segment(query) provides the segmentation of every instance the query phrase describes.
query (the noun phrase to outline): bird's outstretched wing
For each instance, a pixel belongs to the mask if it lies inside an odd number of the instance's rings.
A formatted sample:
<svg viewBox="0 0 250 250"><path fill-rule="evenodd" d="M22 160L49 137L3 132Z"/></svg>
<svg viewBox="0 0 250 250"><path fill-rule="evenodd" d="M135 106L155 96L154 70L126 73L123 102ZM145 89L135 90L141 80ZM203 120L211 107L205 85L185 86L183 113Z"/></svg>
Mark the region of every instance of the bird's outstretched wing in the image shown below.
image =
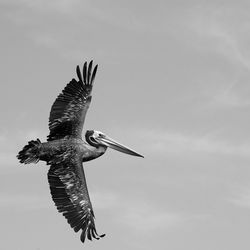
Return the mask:
<svg viewBox="0 0 250 250"><path fill-rule="evenodd" d="M82 75L79 66L77 66L76 71L79 80L72 79L67 85L62 92L57 98L52 106L50 113L49 121L49 125L50 133L47 139L49 141L66 137L72 137L81 138L82 129L87 111L91 101L91 94L92 88L96 73L98 64L96 65L92 72L92 66L93 62L91 61L88 66L86 61L84 64L83 69Z"/></svg>
<svg viewBox="0 0 250 250"><path fill-rule="evenodd" d="M81 241L84 242L86 237L90 240L93 238L98 239L106 235L98 235L95 227L94 218L94 214L90 200L88 192L84 173L82 163L78 160L73 157L61 163L53 163L50 168L48 172L48 179L50 187L52 198L59 212L63 213L64 216L67 220L71 227L77 232L81 229L82 230L81 237Z"/></svg>

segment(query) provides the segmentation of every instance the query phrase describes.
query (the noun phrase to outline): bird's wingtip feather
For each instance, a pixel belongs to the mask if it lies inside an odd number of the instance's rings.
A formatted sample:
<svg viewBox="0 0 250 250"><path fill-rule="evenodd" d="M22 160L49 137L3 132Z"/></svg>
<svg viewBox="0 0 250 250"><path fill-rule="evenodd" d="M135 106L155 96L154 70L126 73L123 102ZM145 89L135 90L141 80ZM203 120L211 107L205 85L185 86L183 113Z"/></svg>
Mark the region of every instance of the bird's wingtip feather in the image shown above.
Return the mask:
<svg viewBox="0 0 250 250"><path fill-rule="evenodd" d="M77 65L76 69L77 75L80 81L83 82L83 81L80 69L79 65Z"/></svg>

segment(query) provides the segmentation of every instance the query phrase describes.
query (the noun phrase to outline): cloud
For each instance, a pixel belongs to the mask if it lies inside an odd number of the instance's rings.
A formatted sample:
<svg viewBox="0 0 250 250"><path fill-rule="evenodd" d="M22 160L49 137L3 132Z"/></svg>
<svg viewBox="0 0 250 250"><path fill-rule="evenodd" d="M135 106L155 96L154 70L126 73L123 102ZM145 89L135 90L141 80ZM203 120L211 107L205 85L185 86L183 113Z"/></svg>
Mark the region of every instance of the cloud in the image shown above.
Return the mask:
<svg viewBox="0 0 250 250"><path fill-rule="evenodd" d="M140 232L145 233L145 231L152 232L153 230L168 229L181 225L187 221L192 220L193 216L185 215L181 213L174 212L170 212L166 210L161 209L152 204L149 204L146 200L140 199L133 200L135 198L122 195L122 196L112 191L103 191L99 192L91 192L91 198L94 209L99 210L109 210L112 214L113 220L117 223L130 227L134 230Z"/></svg>
<svg viewBox="0 0 250 250"><path fill-rule="evenodd" d="M249 38L250 21L248 13L250 12L243 8L236 8L232 4L224 5L205 4L192 9L190 12L189 20L187 20L186 25L189 31L190 31L200 39L200 41L196 39L196 44L203 44L209 50L213 50L229 59L231 63L239 65L245 69L250 70L250 60L246 52L250 48L245 46ZM236 20L233 23L232 20Z"/></svg>
<svg viewBox="0 0 250 250"><path fill-rule="evenodd" d="M108 191L104 191L100 192L91 192L91 199L93 204L95 208L102 210L104 210L114 208L117 206L118 202L118 198L116 194L112 192Z"/></svg>
<svg viewBox="0 0 250 250"><path fill-rule="evenodd" d="M217 92L218 93L214 93L214 95L211 99L210 103L207 105L211 107L217 107L215 108L221 107L232 108L236 107L237 108L242 108L250 106L250 102L249 98L243 97L243 94L241 93L237 93L237 91L233 88L237 87L237 83L234 83L230 84L222 90Z"/></svg>
<svg viewBox="0 0 250 250"><path fill-rule="evenodd" d="M233 204L237 206L248 208L250 208L250 188L241 188L238 192L238 193L234 195L234 196L227 200Z"/></svg>
<svg viewBox="0 0 250 250"><path fill-rule="evenodd" d="M144 130L140 129L137 136L141 137L139 140L142 144L141 148L148 147L145 149L158 153L181 154L189 153L187 154L194 153L214 154L225 155L230 155L242 157L250 157L250 144L235 144L226 142L217 138L212 137L209 135L204 135L186 134L178 132L168 131L164 131L156 130L158 131L150 130Z"/></svg>
<svg viewBox="0 0 250 250"><path fill-rule="evenodd" d="M48 33L35 32L31 34L31 36L32 40L38 45L44 46L44 47L56 49L59 45L60 44L58 40L54 37Z"/></svg>
<svg viewBox="0 0 250 250"><path fill-rule="evenodd" d="M1 167L9 167L10 165L14 166L12 165L17 165L19 164L17 158L16 159L17 152L7 152L5 153L0 153L0 163Z"/></svg>
<svg viewBox="0 0 250 250"><path fill-rule="evenodd" d="M2 0L1 3L7 4L11 6L15 5L22 6L33 9L33 10L46 11L54 11L65 14L68 13L72 12L80 2L85 2L87 1L73 0L9 0L11 1Z"/></svg>
<svg viewBox="0 0 250 250"><path fill-rule="evenodd" d="M55 52L62 57L68 59L75 61L79 61L79 55L81 55L84 50L80 47L74 45L70 39L71 38L65 38L65 35L60 33L56 33L48 30L44 32L38 31L34 30L36 31L29 31L28 36L35 45L41 47L48 49ZM84 53L87 59L88 58L92 58L93 54L86 49ZM99 53L97 49L95 53Z"/></svg>
<svg viewBox="0 0 250 250"><path fill-rule="evenodd" d="M1 198L0 201L0 206L2 209L15 210L20 210L31 211L45 209L50 209L50 206L48 205L48 201L50 197L47 197L35 194L25 194L11 193L7 193L1 192L3 193L0 193Z"/></svg>
<svg viewBox="0 0 250 250"><path fill-rule="evenodd" d="M128 207L122 211L119 215L118 221L138 231L149 232L153 230L162 229L167 229L175 227L183 224L186 220L185 216L180 214L166 211L162 211L158 208L152 206L152 205L141 203L129 203L131 207Z"/></svg>

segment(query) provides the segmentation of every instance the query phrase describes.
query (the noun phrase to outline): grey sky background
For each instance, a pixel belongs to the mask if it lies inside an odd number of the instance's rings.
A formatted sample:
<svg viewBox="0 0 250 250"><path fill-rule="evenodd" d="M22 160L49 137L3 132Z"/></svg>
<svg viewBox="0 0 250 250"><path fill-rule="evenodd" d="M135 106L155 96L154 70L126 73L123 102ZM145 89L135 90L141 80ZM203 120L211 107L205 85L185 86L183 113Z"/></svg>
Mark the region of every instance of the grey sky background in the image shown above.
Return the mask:
<svg viewBox="0 0 250 250"><path fill-rule="evenodd" d="M249 236L250 226L250 59L250 1L142 1L18 0L0 0L1 45L0 50L1 80L0 103L1 122L0 135L0 162L1 166L0 201L1 218L0 229L1 236L0 249L6 250L93 249L145 250L158 249L185 250L248 250L250 246ZM92 103L87 115L85 129L97 129L145 155L145 159L133 157L109 150L105 155L94 161L84 164L91 199L94 207L98 232L108 234L101 241L87 242L84 247L79 239L80 234L75 234L62 215L58 213L51 199L47 179L48 166L44 164L21 166L15 156L28 140L39 138L45 140L48 133L48 117L51 106L58 94L75 75L75 66L91 59L99 65L93 93Z"/></svg>

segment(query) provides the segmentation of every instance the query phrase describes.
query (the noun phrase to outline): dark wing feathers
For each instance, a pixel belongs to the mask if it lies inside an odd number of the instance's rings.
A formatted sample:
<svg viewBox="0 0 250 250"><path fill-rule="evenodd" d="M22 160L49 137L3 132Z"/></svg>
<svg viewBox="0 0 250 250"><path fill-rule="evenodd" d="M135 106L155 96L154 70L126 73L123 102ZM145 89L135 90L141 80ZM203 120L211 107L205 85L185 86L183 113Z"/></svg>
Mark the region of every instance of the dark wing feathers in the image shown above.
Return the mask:
<svg viewBox="0 0 250 250"><path fill-rule="evenodd" d="M92 61L91 61L88 68L87 78L87 82L90 82L90 78L92 67Z"/></svg>
<svg viewBox="0 0 250 250"><path fill-rule="evenodd" d="M86 76L87 74L87 62L85 62L83 66L83 76L84 82L87 82Z"/></svg>
<svg viewBox="0 0 250 250"><path fill-rule="evenodd" d="M96 75L97 67L96 65L95 67L92 74L90 82L93 83Z"/></svg>
<svg viewBox="0 0 250 250"><path fill-rule="evenodd" d="M81 83L82 82L83 82L80 69L80 68L78 64L76 69L77 75L79 79Z"/></svg>
<svg viewBox="0 0 250 250"><path fill-rule="evenodd" d="M48 175L48 179L52 198L59 212L62 213L76 233L77 232L82 229L81 240L83 243L87 237L90 241L92 238L99 239L105 235L98 235L95 227L94 214L87 189L86 182L81 160L77 156L77 152L72 153L70 147L70 150L57 155L47 164L51 165ZM92 69L93 62L91 61L88 66L87 62L84 63L82 73L78 65L76 69L78 80L72 79L66 86L62 92L57 98L52 106L49 119L49 125L50 133L48 137L48 141L64 138L74 137L81 138L82 129L87 111L91 101L91 92L97 69L97 65Z"/></svg>
<svg viewBox="0 0 250 250"><path fill-rule="evenodd" d="M91 101L91 94L93 83L96 73L98 65L95 66L92 73L92 66L93 62L91 61L88 67L87 62L84 63L83 70L82 74L81 74L79 66L77 66L76 71L79 80L73 79L69 82L62 92L57 98L52 106L50 113L49 121L49 125L50 133L48 137L48 141L59 139L66 137L74 137L81 138L82 129L87 111Z"/></svg>
<svg viewBox="0 0 250 250"><path fill-rule="evenodd" d="M52 164L48 173L48 179L50 187L52 198L59 212L63 213L64 216L76 233L81 229L82 230L81 237L81 241L84 242L87 236L88 240L92 240L92 238L99 239L105 235L98 235L95 226L94 218L94 214L87 189L86 182L81 161L76 161L74 162L71 157L71 161L56 164Z"/></svg>

